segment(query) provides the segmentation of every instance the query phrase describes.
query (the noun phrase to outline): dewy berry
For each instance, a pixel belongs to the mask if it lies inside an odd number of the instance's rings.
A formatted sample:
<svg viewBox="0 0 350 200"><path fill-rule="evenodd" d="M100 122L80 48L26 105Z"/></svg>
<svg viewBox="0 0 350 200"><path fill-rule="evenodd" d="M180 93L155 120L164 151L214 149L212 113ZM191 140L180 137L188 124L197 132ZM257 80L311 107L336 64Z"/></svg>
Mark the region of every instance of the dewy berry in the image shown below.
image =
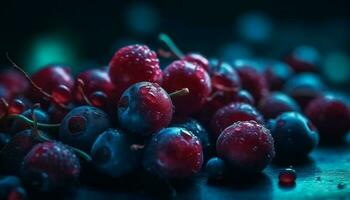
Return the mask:
<svg viewBox="0 0 350 200"><path fill-rule="evenodd" d="M164 71L163 83L162 85L165 90L170 93L180 90L184 88L189 88L189 94L182 96L177 96L173 98L173 102L175 107L175 113L177 116L184 117L193 114L197 112L202 108L205 103L211 92L211 83L209 75L202 67L183 60L178 60L180 61L175 61L165 68Z"/></svg>
<svg viewBox="0 0 350 200"><path fill-rule="evenodd" d="M119 102L118 107L118 118L121 126L129 132L141 136L149 136L156 133L161 129L167 127L170 123L172 118L173 112L173 104L171 99L167 92L162 88L158 84L149 82L141 82L133 85L128 88L123 94Z"/></svg>
<svg viewBox="0 0 350 200"><path fill-rule="evenodd" d="M159 133L155 134L147 146L145 152L143 161L143 165L145 169L151 173L161 177L165 179L179 179L188 177L200 171L203 163L203 152L201 144L199 139L194 135L185 129L176 127L168 128L162 129Z"/></svg>
<svg viewBox="0 0 350 200"><path fill-rule="evenodd" d="M264 123L264 120L262 116L255 108L248 104L242 103L232 103L220 109L219 109L213 117L211 123L212 135L212 139L216 139L221 133L223 131L228 127L234 123L240 121L245 121L254 120L262 124Z"/></svg>
<svg viewBox="0 0 350 200"><path fill-rule="evenodd" d="M54 190L58 188L63 189L68 189L70 184L77 179L80 173L80 163L77 157L70 148L60 143L56 142L45 142L36 145L24 158L23 165L21 171L22 176L26 182L28 184L35 189L41 191L47 191Z"/></svg>
<svg viewBox="0 0 350 200"><path fill-rule="evenodd" d="M254 121L244 121L242 122L237 122L225 129L219 137L216 144L216 148L218 156L224 160L230 165L231 169L231 173L236 174L248 174L257 173L263 170L271 161L275 157L274 143L273 139L268 129Z"/></svg>
<svg viewBox="0 0 350 200"><path fill-rule="evenodd" d="M281 169L281 173L280 171L278 178L279 180L279 184L283 186L291 186L295 185L295 180L296 182L297 175L295 170L291 168L286 168L282 170Z"/></svg>
<svg viewBox="0 0 350 200"><path fill-rule="evenodd" d="M133 84L138 82L145 81L161 84L162 80L162 72L159 65L159 61L155 52L149 49L149 47L145 45L131 45L122 48L118 50L112 58L109 64L109 74L110 78L115 85L119 91L123 92L127 88Z"/></svg>
<svg viewBox="0 0 350 200"><path fill-rule="evenodd" d="M209 71L209 62L205 57L198 53L189 53L185 55L182 59L189 62L196 64L202 67L206 70Z"/></svg>

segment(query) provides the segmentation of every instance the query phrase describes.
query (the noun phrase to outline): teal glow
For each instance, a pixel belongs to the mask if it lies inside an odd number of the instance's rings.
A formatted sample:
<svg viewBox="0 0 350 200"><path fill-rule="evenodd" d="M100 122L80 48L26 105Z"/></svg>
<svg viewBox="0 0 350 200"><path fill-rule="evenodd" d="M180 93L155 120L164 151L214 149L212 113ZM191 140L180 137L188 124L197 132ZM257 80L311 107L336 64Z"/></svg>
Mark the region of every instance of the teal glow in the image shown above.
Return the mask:
<svg viewBox="0 0 350 200"><path fill-rule="evenodd" d="M350 77L350 57L345 54L346 53L340 52L332 52L326 56L324 60L324 64L322 69L323 73L329 81L330 81L336 84L342 84L346 82Z"/></svg>
<svg viewBox="0 0 350 200"><path fill-rule="evenodd" d="M48 64L57 63L72 65L76 62L76 54L73 45L65 38L60 36L52 35L48 35L42 36L34 40L28 53L29 53L27 60L26 69L29 72L34 72Z"/></svg>

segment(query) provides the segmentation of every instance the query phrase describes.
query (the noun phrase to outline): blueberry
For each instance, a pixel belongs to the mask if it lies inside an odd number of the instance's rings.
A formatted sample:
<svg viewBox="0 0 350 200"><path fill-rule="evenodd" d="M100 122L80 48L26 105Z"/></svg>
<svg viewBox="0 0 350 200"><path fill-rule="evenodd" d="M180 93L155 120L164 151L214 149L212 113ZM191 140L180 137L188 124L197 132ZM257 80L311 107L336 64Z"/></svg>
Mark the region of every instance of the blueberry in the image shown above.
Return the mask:
<svg viewBox="0 0 350 200"><path fill-rule="evenodd" d="M278 92L275 92L265 97L260 101L259 105L259 109L266 119L270 119L276 117L284 112L294 111L299 112L300 108L297 102L286 94Z"/></svg>
<svg viewBox="0 0 350 200"><path fill-rule="evenodd" d="M19 178L15 176L5 176L0 178L0 199L7 199L8 196L12 189L13 189L20 186L21 184L21 182Z"/></svg>
<svg viewBox="0 0 350 200"><path fill-rule="evenodd" d="M180 123L173 123L169 126L174 127L179 127L184 128L191 132L193 134L198 137L201 142L203 148L206 148L210 146L209 136L207 131L197 120L190 118L188 118L188 119Z"/></svg>
<svg viewBox="0 0 350 200"><path fill-rule="evenodd" d="M206 171L208 174L208 178L212 180L218 180L223 179L226 168L226 165L223 159L216 157L214 157L209 160L208 161L206 165Z"/></svg>
<svg viewBox="0 0 350 200"><path fill-rule="evenodd" d="M62 142L67 144L81 149L86 151L90 151L91 147L98 136L100 134L111 126L110 121L107 114L103 111L97 108L89 106L80 106L72 110L66 115L62 121L59 131L59 137Z"/></svg>
<svg viewBox="0 0 350 200"><path fill-rule="evenodd" d="M142 151L138 150L132 148L133 143L131 138L120 130L112 129L108 129L99 136L92 147L91 154L94 164L99 171L112 177L119 177L130 173L134 171L137 167L141 166L141 155Z"/></svg>
<svg viewBox="0 0 350 200"><path fill-rule="evenodd" d="M276 156L277 160L291 161L303 158L309 154L317 145L319 140L318 132L307 118L301 114L296 112L286 112L277 117L275 120L269 120L268 126L274 139L275 144Z"/></svg>
<svg viewBox="0 0 350 200"><path fill-rule="evenodd" d="M13 122L11 130L12 133L16 133L23 130L31 128L30 127L30 125L23 121L19 119L15 119ZM46 112L40 109L35 109L34 112L37 122L46 124L50 122L49 116ZM32 120L32 111L30 108L22 113L22 115Z"/></svg>

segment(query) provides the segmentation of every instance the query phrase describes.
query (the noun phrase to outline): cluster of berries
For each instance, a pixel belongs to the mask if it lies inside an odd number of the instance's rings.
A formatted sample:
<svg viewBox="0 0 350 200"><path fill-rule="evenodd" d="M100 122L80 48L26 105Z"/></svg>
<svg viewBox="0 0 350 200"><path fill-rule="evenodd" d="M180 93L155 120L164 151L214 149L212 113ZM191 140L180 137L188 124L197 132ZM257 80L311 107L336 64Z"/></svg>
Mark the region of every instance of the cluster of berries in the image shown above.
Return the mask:
<svg viewBox="0 0 350 200"><path fill-rule="evenodd" d="M321 142L342 141L350 126L350 111L348 103L338 96L325 91L325 86L318 74L317 63L311 63L300 55L296 56L292 53L283 61L259 62L252 60L239 60L229 63L214 59L210 60L197 53L182 54L165 34L159 38L168 45L177 59L161 70L157 54L145 45L131 45L119 49L112 58L108 66L84 71L74 78L68 66L50 65L29 76L10 59L16 70L3 71L0 75L0 140L0 173L6 175L0 181L0 195L7 197L25 198L26 191L47 192L66 190L75 184L84 170L93 170L115 179L132 174L140 170L168 181L188 178L200 172L205 162L207 173L210 179L222 179L231 175L252 175L260 172L274 159L290 162L307 156L317 145L320 137Z"/></svg>

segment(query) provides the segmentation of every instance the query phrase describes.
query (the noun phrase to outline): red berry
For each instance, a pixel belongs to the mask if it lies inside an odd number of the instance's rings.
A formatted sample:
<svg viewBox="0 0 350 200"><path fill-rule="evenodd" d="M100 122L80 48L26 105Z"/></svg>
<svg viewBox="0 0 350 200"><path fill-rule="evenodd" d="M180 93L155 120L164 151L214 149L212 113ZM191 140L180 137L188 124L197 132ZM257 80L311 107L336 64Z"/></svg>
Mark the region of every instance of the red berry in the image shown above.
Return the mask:
<svg viewBox="0 0 350 200"><path fill-rule="evenodd" d="M69 88L67 86L63 85L59 85L58 87L53 88L52 93L52 95L51 93L54 102L60 104L65 104L69 102L71 98L71 92Z"/></svg>
<svg viewBox="0 0 350 200"><path fill-rule="evenodd" d="M279 184L283 185L284 186L291 186L295 184L295 181L297 177L296 171L295 170L290 168L285 168L287 169L284 169L280 172L278 177L279 179Z"/></svg>
<svg viewBox="0 0 350 200"><path fill-rule="evenodd" d="M221 133L223 131L228 127L234 123L240 121L246 121L253 120L258 122L259 123L264 123L263 117L261 115L255 108L248 104L242 103L232 103L220 109L219 109L213 117L211 122L212 134L213 139L216 139Z"/></svg>
<svg viewBox="0 0 350 200"><path fill-rule="evenodd" d="M27 79L19 72L15 70L1 70L0 73L0 85L2 85L6 87L11 93L11 95L15 95L14 96L18 95L22 95L26 94L26 93L29 88L29 84Z"/></svg>
<svg viewBox="0 0 350 200"><path fill-rule="evenodd" d="M268 85L266 80L265 77L252 67L244 65L242 66L238 66L237 69L241 82L243 88L249 91L257 102L258 102L269 93ZM234 63L237 65L239 65L239 63Z"/></svg>
<svg viewBox="0 0 350 200"><path fill-rule="evenodd" d="M101 108L103 108L107 106L109 102L108 99L107 95L103 92L101 91L97 91L93 93L89 96L89 98L93 106Z"/></svg>
<svg viewBox="0 0 350 200"><path fill-rule="evenodd" d="M121 92L117 91L116 87L115 87L110 78L106 69L102 68L96 68L94 69L90 69L83 72L78 75L77 80L82 80L84 84L82 86L77 83L75 84L74 95L75 101L80 104L84 104L85 103L81 93L79 92L77 87L81 86L86 96L92 101L90 97L97 95L93 93L97 92L101 92L105 94L109 102L115 102L114 105L116 105L121 95ZM102 96L100 96L96 98L98 99ZM100 94L102 93L99 93L97 96Z"/></svg>
<svg viewBox="0 0 350 200"><path fill-rule="evenodd" d="M80 171L80 165L79 160L70 148L60 143L54 142L46 142L35 145L32 150L28 153L24 159L23 163L22 172L24 177L29 177L26 175L32 175L32 173L38 173L45 174L51 187L64 187L65 185L70 183L78 178Z"/></svg>
<svg viewBox="0 0 350 200"><path fill-rule="evenodd" d="M58 86L63 85L67 87L67 88L71 90L74 84L74 80L69 67L65 66L57 65L50 65L37 72L31 77L33 82L47 93L52 95L53 90L57 88ZM31 89L30 95L32 98L34 102L38 102L42 103L43 101L43 94L41 93L36 89L32 86Z"/></svg>
<svg viewBox="0 0 350 200"><path fill-rule="evenodd" d="M286 63L287 63L293 68L295 72L299 73L304 72L318 72L318 68L317 68L320 61L320 57L319 53L315 48L307 46L301 46L297 48L292 52L285 58Z"/></svg>
<svg viewBox="0 0 350 200"><path fill-rule="evenodd" d="M268 83L270 90L281 90L288 79L289 80L294 74L294 70L288 65L284 63L280 62L272 62L271 64L270 62L264 71L264 75Z"/></svg>
<svg viewBox="0 0 350 200"><path fill-rule="evenodd" d="M245 121L243 122L237 122L227 128L223 132L219 137L216 144L216 149L219 157L223 159L234 169L233 173L239 174L240 172L249 173L257 173L264 169L271 161L275 155L273 139L268 129L254 121Z"/></svg>
<svg viewBox="0 0 350 200"><path fill-rule="evenodd" d="M209 70L209 62L205 57L200 54L196 53L189 53L183 57L182 60L184 60L198 65L202 67L207 71L209 72L210 68Z"/></svg>
<svg viewBox="0 0 350 200"><path fill-rule="evenodd" d="M14 99L10 104L8 110L8 114L19 114L23 112L25 108L25 105L22 100L18 99Z"/></svg>
<svg viewBox="0 0 350 200"><path fill-rule="evenodd" d="M338 141L344 138L346 134L350 129L350 109L348 104L344 101L334 96L329 95L325 95L317 98L310 102L308 106L305 111L306 116L308 117L317 128L319 132L322 142L333 141Z"/></svg>
<svg viewBox="0 0 350 200"><path fill-rule="evenodd" d="M211 85L210 78L207 72L201 67L183 60L178 60L180 61L175 61L168 66L164 71L163 88L169 93L177 91L185 88L189 88L189 94L182 96L177 96L172 99L175 106L175 114L178 116L187 116L193 114L197 112L202 108L205 103L211 92Z"/></svg>
<svg viewBox="0 0 350 200"><path fill-rule="evenodd" d="M166 179L171 178L185 178L190 176L196 173L201 169L203 162L203 152L200 140L195 136L189 132L185 129L176 127L162 129L159 133L155 134L146 148L144 157L143 164L146 170L161 177Z"/></svg>
<svg viewBox="0 0 350 200"><path fill-rule="evenodd" d="M162 79L162 72L159 65L159 61L155 52L151 50L145 45L131 45L122 48L117 51L111 60L109 64L109 75L112 81L121 92L133 84L138 82L145 81L156 83L161 83Z"/></svg>

